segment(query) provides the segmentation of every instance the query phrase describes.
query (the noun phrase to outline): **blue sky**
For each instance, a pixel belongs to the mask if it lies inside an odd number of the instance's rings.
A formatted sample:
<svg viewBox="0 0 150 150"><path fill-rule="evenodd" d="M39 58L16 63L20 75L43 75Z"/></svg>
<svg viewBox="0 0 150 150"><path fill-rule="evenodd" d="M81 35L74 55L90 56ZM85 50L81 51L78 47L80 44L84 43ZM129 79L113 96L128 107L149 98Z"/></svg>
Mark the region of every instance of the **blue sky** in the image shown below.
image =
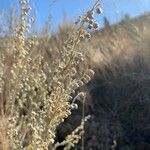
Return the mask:
<svg viewBox="0 0 150 150"><path fill-rule="evenodd" d="M58 23L62 22L64 14L65 13L69 19L73 20L78 17L77 16L81 15L89 9L95 1L93 0L56 0L56 1L51 7L50 4L51 4L53 0L31 0L31 4L36 13L38 25L41 26L44 24L50 14L52 16L51 20L52 24L52 30L56 30ZM103 10L103 14L96 19L101 23L99 24L103 24L103 17L106 16L110 21L112 23L118 22L125 14L129 14L132 18L145 12L150 12L150 0L101 0L101 5ZM16 4L17 5L18 0L0 0L0 11L3 10L8 11L12 3Z"/></svg>

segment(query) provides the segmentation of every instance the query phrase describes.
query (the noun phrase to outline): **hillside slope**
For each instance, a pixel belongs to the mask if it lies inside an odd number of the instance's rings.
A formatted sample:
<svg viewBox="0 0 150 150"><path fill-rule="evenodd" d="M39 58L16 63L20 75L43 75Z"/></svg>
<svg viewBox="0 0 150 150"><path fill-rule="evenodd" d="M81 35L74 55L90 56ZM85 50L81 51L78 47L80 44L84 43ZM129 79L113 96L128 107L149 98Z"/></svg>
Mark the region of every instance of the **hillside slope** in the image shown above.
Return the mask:
<svg viewBox="0 0 150 150"><path fill-rule="evenodd" d="M116 25L110 26L106 18L105 21L105 28L94 34L90 42L85 43L80 47L84 49L88 59L88 65L95 70L96 73L94 79L87 85L89 93L88 99L86 103L86 114L91 114L91 119L86 127L86 130L84 139L85 143L84 146L86 150L134 150L150 150L150 110L149 112L150 104L150 25L150 14L145 14L145 15L132 19L126 18ZM64 136L59 134L59 133L68 132L74 127L74 122L79 120L80 112L75 112L73 117L63 124L63 130L59 128L58 133L60 139ZM81 149L80 145L76 148ZM66 130L64 132L64 126Z"/></svg>
<svg viewBox="0 0 150 150"><path fill-rule="evenodd" d="M86 137L85 146L87 150L106 150L113 149L114 145L114 149L123 150L150 150L150 110L149 112L150 104L150 25L150 14L147 14L134 19L126 19L119 23L111 27L107 22L106 27L101 31L95 35L88 47L89 51L89 58L91 61L90 66L95 68L96 73L95 77L88 86L91 97L91 104L89 107L88 113L92 113L92 119L88 127Z"/></svg>

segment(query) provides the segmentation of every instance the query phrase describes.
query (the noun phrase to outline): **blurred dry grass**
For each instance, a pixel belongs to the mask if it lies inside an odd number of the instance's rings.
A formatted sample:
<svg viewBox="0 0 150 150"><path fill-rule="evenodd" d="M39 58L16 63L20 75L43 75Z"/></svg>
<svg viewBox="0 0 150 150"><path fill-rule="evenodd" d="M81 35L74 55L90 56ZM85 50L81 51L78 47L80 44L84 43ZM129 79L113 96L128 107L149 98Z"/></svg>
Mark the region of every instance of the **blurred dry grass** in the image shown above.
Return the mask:
<svg viewBox="0 0 150 150"><path fill-rule="evenodd" d="M113 149L114 144L115 149L122 150L134 150L132 149L141 150L146 150L150 149L150 129L149 122L150 114L149 110L150 106L150 40L150 29L149 25L150 21L150 14L144 14L146 15L132 19L126 18L116 25L111 26L110 27L108 23L107 26L99 32L93 33L93 36L90 42L86 42L81 44L79 48L83 49L87 57L87 61L89 66L93 68L96 72L95 77L87 86L89 91L89 97L86 103L86 114L92 114L92 118L91 121L87 127L85 139L85 149L90 150L106 150ZM71 125L73 129L73 124L68 125L69 120L66 125L69 129ZM81 113L76 112L75 115L79 115ZM79 147L76 149L80 149Z"/></svg>
<svg viewBox="0 0 150 150"><path fill-rule="evenodd" d="M150 106L150 30L149 26L150 20L150 14L145 15L134 19L126 19L119 23L111 27L107 26L106 28L95 35L88 47L88 57L90 61L89 65L94 66L96 73L95 78L88 86L90 94L92 98L92 106L90 111L93 115L93 119L87 130L87 136L85 145L87 149L101 149L108 150L116 142L115 149L122 150L134 150L132 149L141 150L146 150L150 149L150 128L149 124L150 112L149 110Z"/></svg>

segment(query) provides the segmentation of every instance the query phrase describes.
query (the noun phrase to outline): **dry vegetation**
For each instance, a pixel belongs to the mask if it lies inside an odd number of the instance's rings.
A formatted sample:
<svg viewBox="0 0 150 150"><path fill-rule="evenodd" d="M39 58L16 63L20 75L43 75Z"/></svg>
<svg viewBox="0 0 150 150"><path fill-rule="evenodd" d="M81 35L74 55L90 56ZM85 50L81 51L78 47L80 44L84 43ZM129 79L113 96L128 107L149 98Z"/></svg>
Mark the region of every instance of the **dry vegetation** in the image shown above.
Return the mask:
<svg viewBox="0 0 150 150"><path fill-rule="evenodd" d="M89 58L91 61L91 66L95 66L95 77L89 85L88 84L90 94L92 98L92 103L90 111L93 115L93 123L92 121L87 130L87 149L91 146L94 149L110 149L111 145L116 145L114 149L129 150L134 150L132 149L141 150L146 150L150 149L150 128L149 123L150 114L149 110L150 106L150 77L149 79L150 71L150 31L149 33L150 14L145 15L134 19L129 19L125 18L123 21L118 24L111 27L107 25L105 29L98 33L96 33L95 37L91 40L90 49L93 49L90 52ZM92 143L96 143L94 147ZM88 144L91 140L90 146Z"/></svg>
<svg viewBox="0 0 150 150"><path fill-rule="evenodd" d="M92 35L89 34L89 29L98 27L97 23L93 22L93 17L89 12L79 20L74 28L72 22L65 22L59 26L59 32L55 35L51 35L48 28L44 28L41 35L36 38L31 36L25 39L26 31L26 22L21 22L16 26L15 23L9 19L8 23L12 26L11 30L6 29L1 34L8 33L0 39L0 63L0 83L0 118L0 150L15 149L17 150L22 149L48 149L71 149L72 146L76 150L135 150L150 150L150 113L149 111L150 105L150 29L149 25L150 21L150 14L133 19L126 16L120 23L110 26L108 21L105 17L105 28L97 32L93 32ZM94 9L97 13L101 13L97 2L91 10L91 14ZM88 114L92 115L86 126L84 124ZM20 19L27 18L33 20L25 13ZM14 25L16 27L15 34L12 34L12 29ZM92 68L95 72L94 78L91 80L94 72L88 68ZM11 18L22 21L12 15ZM28 6L22 2L21 7ZM83 26L83 19L86 24ZM82 134L85 127L85 134ZM89 42L90 36L92 37ZM85 91L87 96L85 97Z"/></svg>
<svg viewBox="0 0 150 150"><path fill-rule="evenodd" d="M0 63L0 68L1 72L0 77L0 116L1 120L0 131L0 143L1 149L26 150L55 150L62 146L64 150L68 150L74 147L80 140L84 132L84 124L91 116L83 116L80 124L67 135L63 141L56 141L56 131L58 126L67 118L71 115L72 110L79 108L76 102L79 98L84 104L85 93L77 91L77 89L90 81L94 74L93 70L89 69L84 60L84 56L81 51L75 48L81 43L81 41L90 39L90 30L94 30L98 28L98 24L94 19L94 12L101 14L99 0L97 0L92 8L84 15L78 19L77 28L61 45L59 49L53 49L48 53L52 56L46 59L46 51L41 52L44 48L39 46L38 41L40 41L47 38L45 34L43 37L37 37L29 34L31 26L34 20L30 15L31 8L28 0L19 0L20 8L20 12L19 17L15 17L17 22L16 25L12 26L12 19L7 22L4 17L5 22L10 23L12 29L7 28L1 32L1 39L3 44L1 48ZM11 17L9 18L13 19L15 18ZM90 23L91 19L93 23Z"/></svg>
<svg viewBox="0 0 150 150"><path fill-rule="evenodd" d="M84 139L85 141L85 149L90 150L107 150L111 149L126 150L150 150L150 131L149 122L150 114L149 110L150 106L150 77L149 79L150 71L150 33L149 29L150 18L150 14L145 14L145 15L132 19L126 17L118 24L111 26L106 18L105 21L105 28L95 33L93 33L90 42L82 43L79 48L84 49L88 60L88 65L93 68L95 72L95 76L87 85L85 89L89 89L88 98L85 104L85 113L92 116L87 126ZM81 111L77 111L72 114L76 117L69 118L63 125L66 129L61 136L62 131L61 126L58 132L61 140L65 134L75 127L73 122L79 122ZM80 149L80 143L77 149Z"/></svg>

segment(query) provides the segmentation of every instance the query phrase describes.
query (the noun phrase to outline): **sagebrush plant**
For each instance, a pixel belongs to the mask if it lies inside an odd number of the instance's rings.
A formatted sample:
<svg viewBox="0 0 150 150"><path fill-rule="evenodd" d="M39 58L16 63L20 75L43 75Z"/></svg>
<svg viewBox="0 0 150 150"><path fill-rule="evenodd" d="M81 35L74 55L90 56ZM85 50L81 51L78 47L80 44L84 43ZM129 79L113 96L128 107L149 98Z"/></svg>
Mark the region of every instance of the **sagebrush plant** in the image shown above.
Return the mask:
<svg viewBox="0 0 150 150"><path fill-rule="evenodd" d="M90 116L85 117L81 122L81 125L78 127L60 143L56 142L55 143L56 129L61 122L70 115L72 110L78 108L76 101L78 96L85 98L85 93L79 93L75 96L72 96L78 88L91 80L91 78L94 74L93 70L86 68L80 74L78 69L84 62L84 54L76 49L77 46L82 40L91 38L90 31L98 28L98 23L93 19L94 12L100 14L101 12L99 0L94 4L93 8L77 20L77 30L65 42L63 48L59 52L59 57L50 63L46 61L42 55L38 54L34 56L32 50L35 43L36 37L27 36L31 25L34 20L29 14L31 9L30 4L28 0L19 0L20 6L20 15L18 24L14 31L12 39L11 47L9 47L12 55L12 64L6 72L5 62L7 57L1 53L0 74L0 101L1 118L5 120L5 125L6 137L3 136L7 142L7 146L2 149L9 149L18 150L22 149L31 150L37 150L56 149L60 146L64 146L64 150L68 150L75 146L81 138L84 131L84 123ZM0 137L1 135L1 128L5 129L0 125Z"/></svg>

